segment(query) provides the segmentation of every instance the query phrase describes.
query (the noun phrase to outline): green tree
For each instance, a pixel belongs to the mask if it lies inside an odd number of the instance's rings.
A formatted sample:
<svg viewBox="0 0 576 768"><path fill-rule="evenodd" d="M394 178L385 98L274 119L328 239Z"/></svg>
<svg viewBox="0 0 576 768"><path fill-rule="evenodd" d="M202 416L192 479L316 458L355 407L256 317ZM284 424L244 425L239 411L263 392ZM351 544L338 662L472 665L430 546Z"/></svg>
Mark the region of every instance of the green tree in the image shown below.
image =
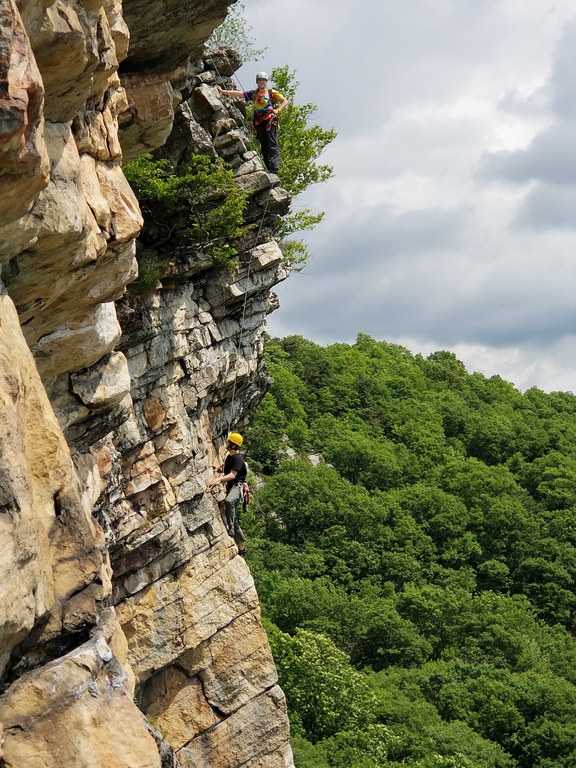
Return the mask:
<svg viewBox="0 0 576 768"><path fill-rule="evenodd" d="M427 759L434 760L441 756L444 760L469 761L464 763L480 768L512 768L517 764L500 746L481 736L462 720L448 721L442 719L433 701L425 697L422 683L427 675L417 669L404 670L394 666L368 676L377 698L377 720L384 723L395 733L410 734L411 740L410 752L415 756L428 755ZM425 664L423 669L440 671L441 667L437 663ZM449 672L446 680L452 678Z"/></svg>
<svg viewBox="0 0 576 768"><path fill-rule="evenodd" d="M365 677L351 666L347 657L327 638L306 630L300 630L292 637L272 627L269 636L281 684L286 694L292 726L296 732L304 736L313 743L347 729L361 727L372 720L375 703L374 696Z"/></svg>
<svg viewBox="0 0 576 768"><path fill-rule="evenodd" d="M271 76L276 88L289 100L289 107L281 112L279 121L280 129L278 133L281 156L280 169L278 173L282 185L294 197L301 193L313 184L327 181L333 174L333 166L317 162L329 144L337 137L335 129L325 129L312 122L318 107L311 103L297 105L296 94L299 83L295 80L295 73L286 66L273 68ZM323 218L325 212L314 212L307 208L294 212L283 218L280 224L281 247L286 258L294 265L301 268L306 262L309 256L306 245L299 239L289 238L295 232L313 229Z"/></svg>
<svg viewBox="0 0 576 768"><path fill-rule="evenodd" d="M140 234L138 254L147 260L139 259L141 267L140 284L150 288L146 283L146 269L154 265L158 276L171 272L170 260L175 246L193 245L212 259L215 265L230 268L233 257L238 253L233 242L245 233L244 216L247 195L235 185L233 174L220 163L199 155L193 155L185 162L176 166L166 159L156 159L152 154L146 154L123 166L123 170L139 201L144 219L144 226Z"/></svg>
<svg viewBox="0 0 576 768"><path fill-rule="evenodd" d="M244 61L259 61L267 49L265 48L259 49L255 47L255 41L252 34L253 27L247 23L245 16L245 3L237 1L228 8L226 17L222 23L216 28L206 44L208 50L213 51L223 47L230 47L236 49Z"/></svg>
<svg viewBox="0 0 576 768"><path fill-rule="evenodd" d="M386 490L398 484L402 475L400 463L396 454L396 446L382 435L370 434L364 425L356 425L350 420L340 419L335 425L332 421L333 417L321 417L312 426L312 432L319 436L323 435L323 452L327 460L334 465L341 475L353 483L361 485L370 490L377 488Z"/></svg>
<svg viewBox="0 0 576 768"><path fill-rule="evenodd" d="M523 474L523 481L536 499L543 502L547 509L561 509L576 506L576 457L555 450L533 461L531 465L526 465Z"/></svg>
<svg viewBox="0 0 576 768"><path fill-rule="evenodd" d="M279 174L283 186L295 197L313 184L327 181L333 174L333 168L329 165L317 162L329 144L337 137L335 129L324 129L310 122L317 111L317 106L311 103L300 105L296 104L296 94L299 83L295 78L295 73L286 66L273 68L271 75L276 87L289 100L289 108L281 113L279 140L282 154L282 162Z"/></svg>
<svg viewBox="0 0 576 768"><path fill-rule="evenodd" d="M355 345L335 344L324 348L296 336L270 342L269 351L276 381L271 390L275 409L267 403L263 411L302 454L300 460L280 461L256 497L254 530L257 535L250 564L266 614L284 631L297 635L298 627L330 639L372 686L376 701L369 722L344 727L314 743L300 740L299 768L381 768L457 766L480 768L573 768L575 764L573 715L576 692L575 598L576 570L576 469L575 398L567 393L520 392L500 378L471 374L450 354L438 353L425 360L400 347L359 335ZM305 453L321 453L332 466L312 467Z"/></svg>
<svg viewBox="0 0 576 768"><path fill-rule="evenodd" d="M375 527L385 522L386 512L379 497L369 494L366 489L354 486L340 476L335 469L324 464L314 467L304 460L284 461L276 473L259 492L256 499L258 513L265 518L267 535L275 540L298 545L322 540L325 533L332 526L343 525L352 538L364 536L370 539Z"/></svg>

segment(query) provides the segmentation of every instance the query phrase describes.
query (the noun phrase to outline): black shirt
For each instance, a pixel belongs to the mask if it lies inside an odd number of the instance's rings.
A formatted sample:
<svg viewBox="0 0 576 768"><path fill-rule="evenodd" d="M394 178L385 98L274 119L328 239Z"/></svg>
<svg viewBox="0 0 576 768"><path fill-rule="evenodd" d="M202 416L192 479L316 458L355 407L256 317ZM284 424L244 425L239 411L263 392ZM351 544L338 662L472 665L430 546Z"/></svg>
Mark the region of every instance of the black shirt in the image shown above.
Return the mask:
<svg viewBox="0 0 576 768"><path fill-rule="evenodd" d="M247 467L244 458L239 452L233 455L229 454L226 458L224 463L223 472L224 474L228 474L231 470L236 470L238 475L232 480L226 482L226 490L229 491L232 486L240 482L244 482L247 474Z"/></svg>

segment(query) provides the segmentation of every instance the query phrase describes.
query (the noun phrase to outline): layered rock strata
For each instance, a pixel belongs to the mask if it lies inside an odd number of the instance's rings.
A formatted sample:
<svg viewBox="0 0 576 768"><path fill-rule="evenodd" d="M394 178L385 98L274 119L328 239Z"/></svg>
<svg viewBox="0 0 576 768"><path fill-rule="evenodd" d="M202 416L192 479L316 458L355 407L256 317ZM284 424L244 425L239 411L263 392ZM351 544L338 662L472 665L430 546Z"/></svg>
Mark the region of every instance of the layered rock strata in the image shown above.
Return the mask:
<svg viewBox="0 0 576 768"><path fill-rule="evenodd" d="M229 427L239 428L268 385L262 355L265 315L276 306L271 287L289 273L273 235L278 217L288 209L288 197L248 147L241 111L220 99L212 84L239 64L229 50L203 61L201 44L225 14L224 0L148 3L114 0L2 0L0 7L0 184L0 251L4 288L0 301L0 397L4 405L0 470L0 524L3 534L0 604L0 764L6 768L110 765L124 768L285 767L292 765L285 705L260 619L257 594L248 567L225 532L217 501L203 492ZM120 298L136 275L135 240L142 223L138 204L121 170L121 161L167 143L163 152L177 162L191 152L223 157L233 170L237 184L249 193L248 220L252 225L233 275L216 269L189 245L171 252L171 273L152 295Z"/></svg>

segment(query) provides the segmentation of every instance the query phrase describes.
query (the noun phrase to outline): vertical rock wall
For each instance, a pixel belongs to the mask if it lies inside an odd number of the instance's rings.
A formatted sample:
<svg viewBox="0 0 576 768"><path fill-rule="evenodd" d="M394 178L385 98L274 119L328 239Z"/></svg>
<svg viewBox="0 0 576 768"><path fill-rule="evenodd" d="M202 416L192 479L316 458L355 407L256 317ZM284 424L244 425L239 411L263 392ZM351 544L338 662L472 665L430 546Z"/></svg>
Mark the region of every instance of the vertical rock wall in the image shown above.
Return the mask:
<svg viewBox="0 0 576 768"><path fill-rule="evenodd" d="M4 406L0 458L0 523L4 544L0 556L0 765L6 768L107 765L125 768L262 766L284 768L292 765L285 705L261 623L257 596L248 566L225 531L217 501L203 491L230 425L237 429L265 391L268 378L261 359L266 315L276 304L270 288L288 274L273 233L278 217L287 210L289 198L247 145L240 111L218 98L212 84L237 66L230 51L203 62L201 43L225 15L225 0L152 1L118 0L0 0L0 254L4 287L0 300L0 397ZM153 295L120 298L136 274L135 239L142 222L137 202L121 171L121 162L167 142L165 152L178 161L190 151L222 156L233 168L237 183L251 195L246 215L253 225L233 275L216 270L205 256L183 246L171 255L172 272Z"/></svg>

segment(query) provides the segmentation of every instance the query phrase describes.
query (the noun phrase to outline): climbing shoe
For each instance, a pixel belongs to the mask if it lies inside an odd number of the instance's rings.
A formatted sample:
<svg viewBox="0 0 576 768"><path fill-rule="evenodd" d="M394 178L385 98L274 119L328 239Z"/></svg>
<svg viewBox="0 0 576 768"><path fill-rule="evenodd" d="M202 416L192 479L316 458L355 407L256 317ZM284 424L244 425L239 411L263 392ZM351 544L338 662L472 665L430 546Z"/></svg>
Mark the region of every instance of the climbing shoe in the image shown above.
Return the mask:
<svg viewBox="0 0 576 768"><path fill-rule="evenodd" d="M245 548L241 550L238 550L238 555L243 557L246 556L247 552L247 549Z"/></svg>

